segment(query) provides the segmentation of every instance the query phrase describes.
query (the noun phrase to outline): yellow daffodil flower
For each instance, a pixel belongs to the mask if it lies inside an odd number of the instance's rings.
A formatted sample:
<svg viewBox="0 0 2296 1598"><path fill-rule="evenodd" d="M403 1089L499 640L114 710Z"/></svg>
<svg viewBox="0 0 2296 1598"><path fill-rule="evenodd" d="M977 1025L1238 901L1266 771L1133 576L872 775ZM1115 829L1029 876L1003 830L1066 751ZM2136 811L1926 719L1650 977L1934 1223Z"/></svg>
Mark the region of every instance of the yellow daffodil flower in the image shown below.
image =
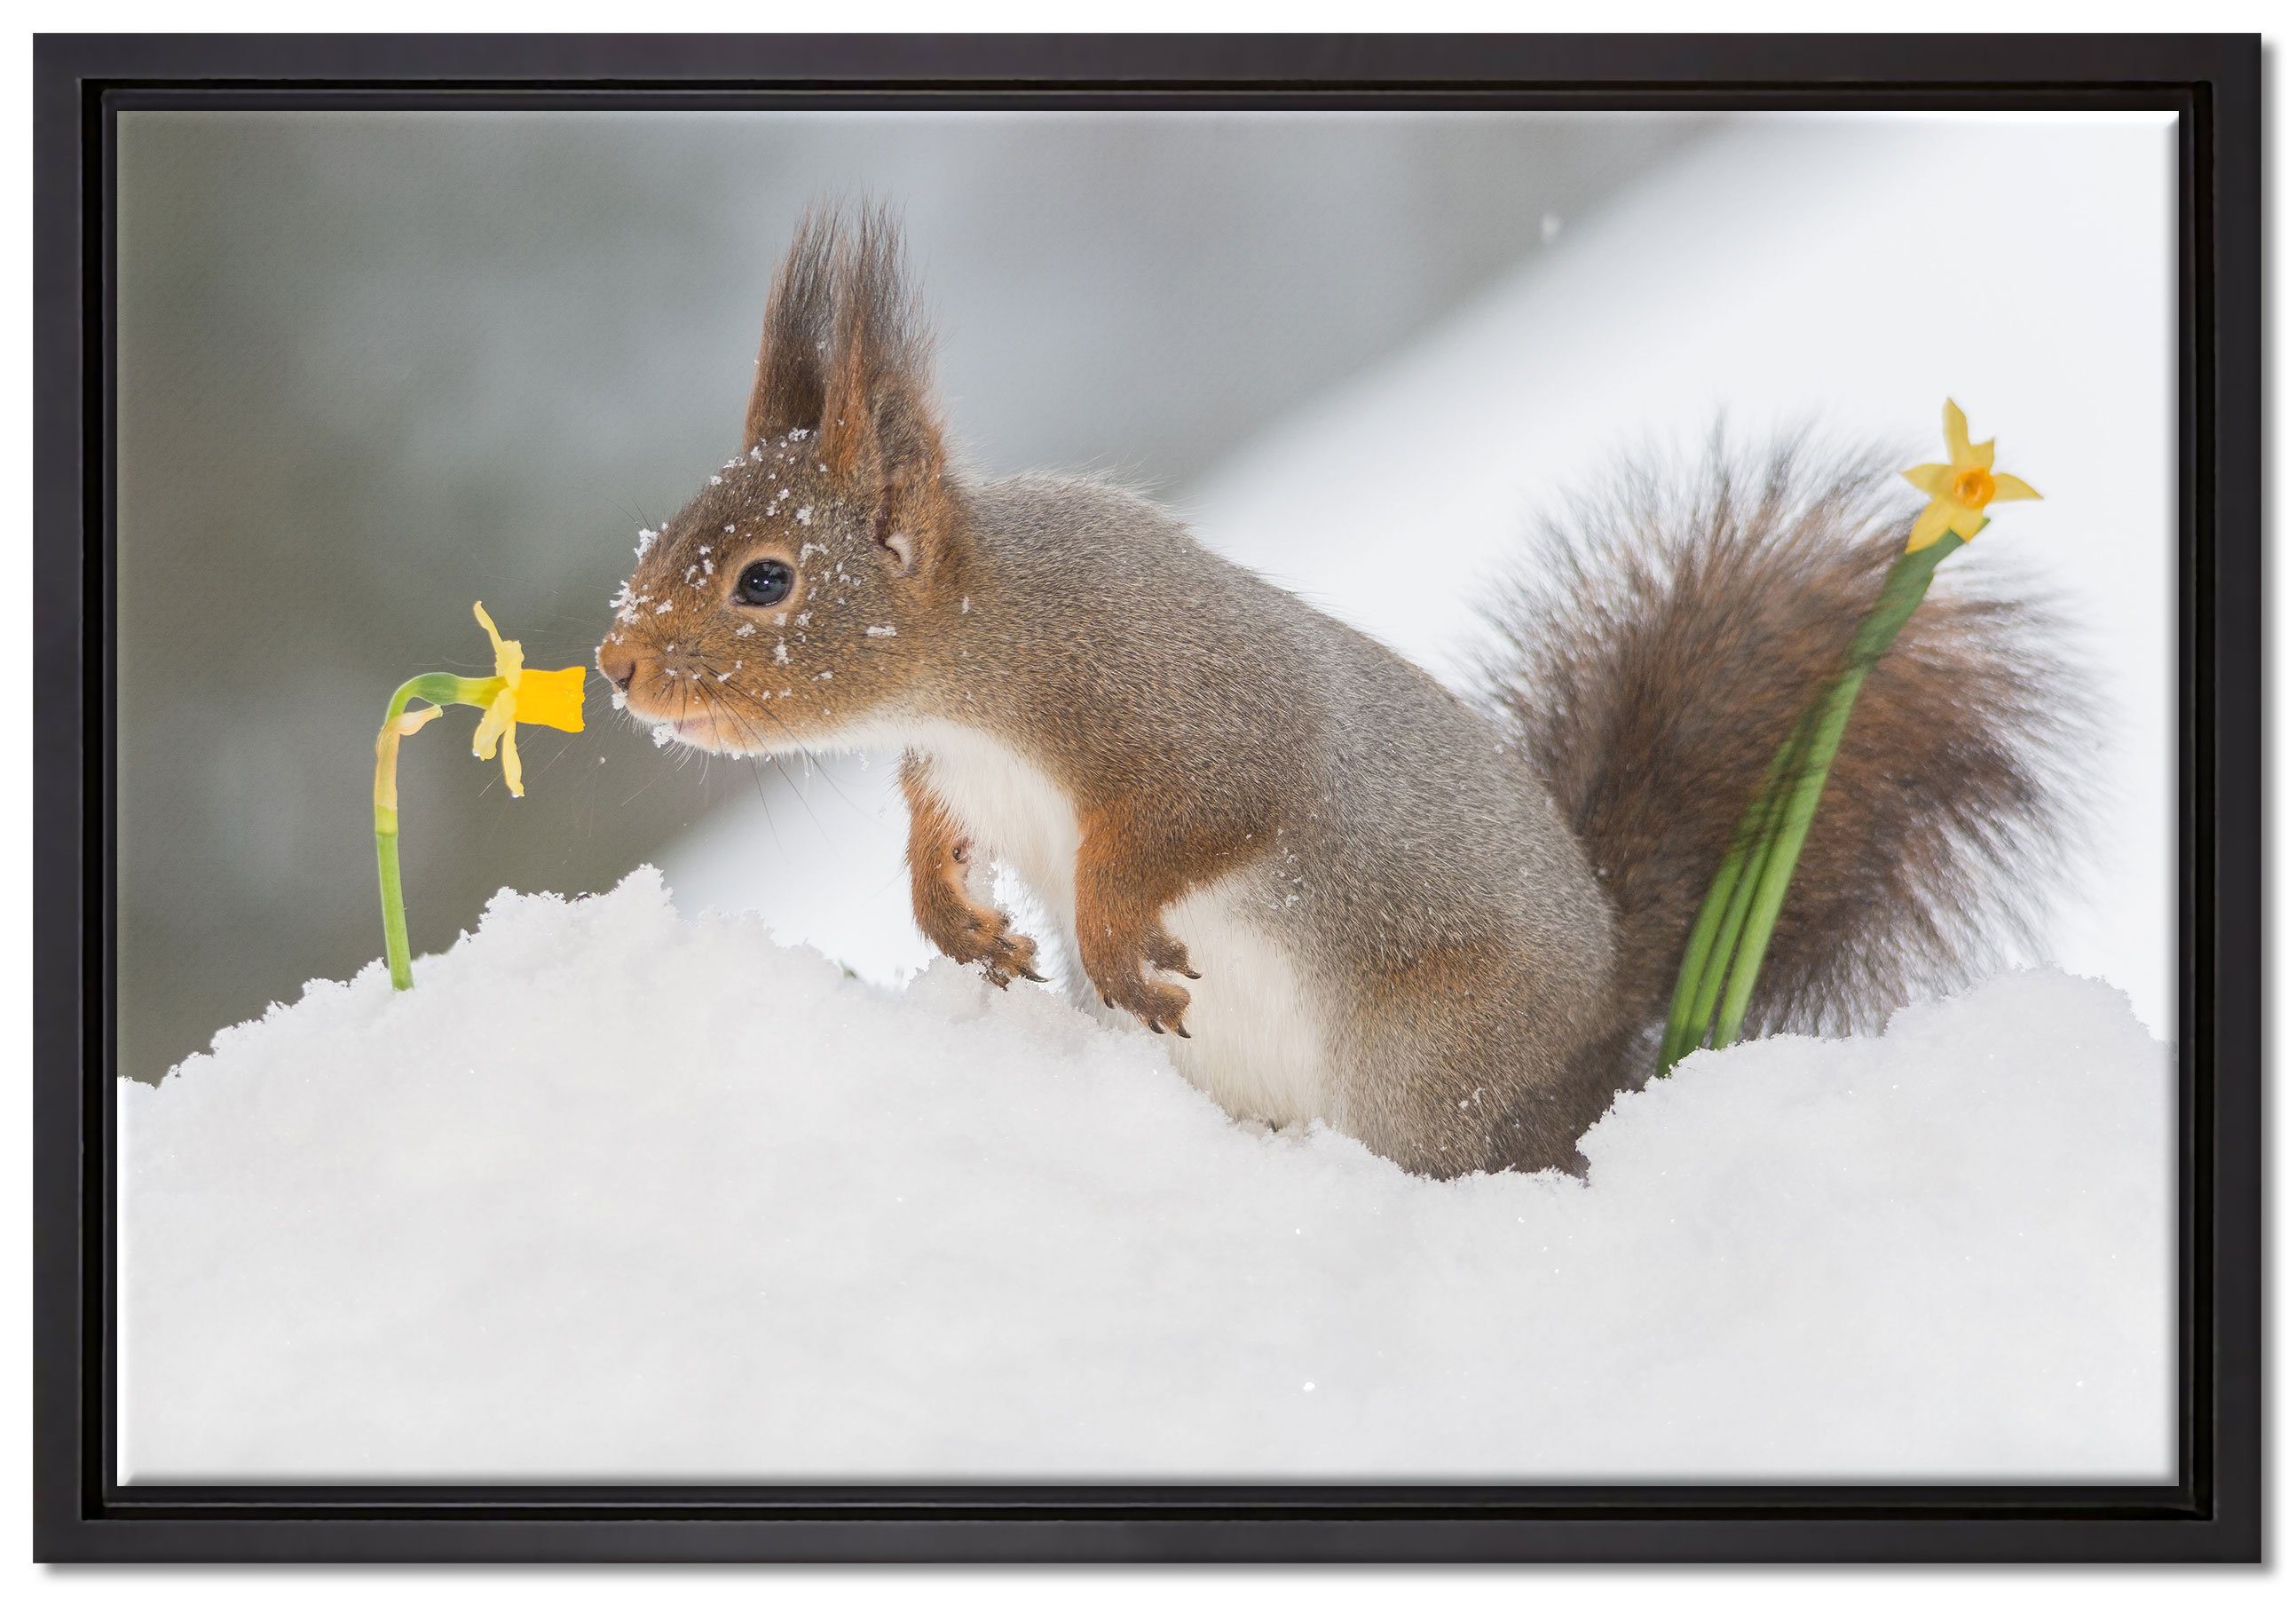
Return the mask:
<svg viewBox="0 0 2296 1598"><path fill-rule="evenodd" d="M516 749L514 728L518 722L547 726L569 732L581 732L586 668L578 666L547 671L526 671L521 644L503 638L481 602L473 604L474 614L492 642L496 675L471 699L485 707L473 737L473 754L480 759L494 759L498 742L504 781L513 796L522 796L522 770Z"/></svg>
<svg viewBox="0 0 2296 1598"><path fill-rule="evenodd" d="M1925 464L1906 471L1902 476L1931 499L1915 522L1906 548L1910 552L1925 548L1949 531L1967 541L1987 523L1987 508L1991 503L2040 498L2038 492L2018 477L1993 471L1995 442L1971 443L1965 415L1950 399L1944 406L1944 427L1950 461Z"/></svg>

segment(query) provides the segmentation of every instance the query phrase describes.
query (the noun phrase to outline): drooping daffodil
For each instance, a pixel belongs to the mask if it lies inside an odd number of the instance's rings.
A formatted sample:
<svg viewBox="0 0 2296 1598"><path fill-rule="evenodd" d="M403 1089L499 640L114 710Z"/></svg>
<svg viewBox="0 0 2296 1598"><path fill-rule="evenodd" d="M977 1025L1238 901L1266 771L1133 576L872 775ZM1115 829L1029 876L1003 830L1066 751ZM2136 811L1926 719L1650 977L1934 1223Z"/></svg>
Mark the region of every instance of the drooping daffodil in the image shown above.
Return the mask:
<svg viewBox="0 0 2296 1598"><path fill-rule="evenodd" d="M393 986L403 990L413 985L398 859L398 755L399 744L441 714L440 706L463 704L482 712L472 746L478 758L491 759L499 752L505 785L514 796L524 795L514 729L519 723L546 726L574 734L583 730L583 698L588 670L581 666L546 671L527 671L521 643L503 638L481 602L472 611L492 643L495 674L478 679L448 673L427 673L406 680L392 695L377 739L373 802L378 869L389 966ZM417 699L430 702L421 711L408 708Z"/></svg>
<svg viewBox="0 0 2296 1598"><path fill-rule="evenodd" d="M1993 470L1996 442L1972 443L1964 413L1949 399L1944 406L1944 426L1949 461L1920 465L1903 473L1904 478L1931 498L1913 524L1906 548L1910 552L1924 549L1949 531L1967 541L1987 523L1987 507L1993 503L2040 498L2039 492L2018 477Z"/></svg>

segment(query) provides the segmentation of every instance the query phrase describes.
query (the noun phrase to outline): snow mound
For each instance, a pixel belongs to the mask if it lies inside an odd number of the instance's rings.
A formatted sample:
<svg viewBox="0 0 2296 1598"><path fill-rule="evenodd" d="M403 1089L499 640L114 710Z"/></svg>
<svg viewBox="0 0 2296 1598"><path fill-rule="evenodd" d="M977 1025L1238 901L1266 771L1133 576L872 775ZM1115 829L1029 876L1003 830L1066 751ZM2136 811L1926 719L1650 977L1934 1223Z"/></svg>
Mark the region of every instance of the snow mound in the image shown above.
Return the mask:
<svg viewBox="0 0 2296 1598"><path fill-rule="evenodd" d="M1777 1039L1688 1060L1673 1079L1623 1097L1586 1139L1589 1179L1503 1174L1439 1184L1410 1176L1328 1129L1276 1134L1236 1124L1173 1073L1151 1039L1110 1030L1046 992L998 993L944 960L900 993L868 984L745 918L680 919L651 869L596 899L496 896L478 929L393 995L380 965L223 1034L156 1086L121 1082L121 1470L129 1481L867 1478L2165 1479L2172 1469L2172 1064L2108 986L2034 971L1899 1015L1881 1039Z"/></svg>

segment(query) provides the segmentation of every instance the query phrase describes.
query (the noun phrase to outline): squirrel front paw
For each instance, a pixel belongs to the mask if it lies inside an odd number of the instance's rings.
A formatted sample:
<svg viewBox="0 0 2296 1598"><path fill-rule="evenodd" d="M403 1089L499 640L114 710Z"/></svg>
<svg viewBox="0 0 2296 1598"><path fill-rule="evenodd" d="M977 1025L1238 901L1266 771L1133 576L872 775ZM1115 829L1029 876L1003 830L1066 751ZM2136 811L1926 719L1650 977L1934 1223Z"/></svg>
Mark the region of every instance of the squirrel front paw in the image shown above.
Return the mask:
<svg viewBox="0 0 2296 1598"><path fill-rule="evenodd" d="M1181 1020L1191 1001L1187 992L1176 984L1154 981L1144 974L1144 968L1198 978L1201 974L1191 968L1185 947L1168 934L1152 927L1128 947L1104 943L1085 951L1083 960L1086 974L1108 1008L1119 1008L1138 1017L1155 1034L1169 1031L1185 1039L1192 1035Z"/></svg>
<svg viewBox="0 0 2296 1598"><path fill-rule="evenodd" d="M1033 940L1012 929L1011 918L998 910L965 902L951 907L948 914L936 917L926 931L941 951L960 963L981 966L985 978L1000 988L1008 987L1013 977L1041 983L1046 980L1035 968L1037 947Z"/></svg>

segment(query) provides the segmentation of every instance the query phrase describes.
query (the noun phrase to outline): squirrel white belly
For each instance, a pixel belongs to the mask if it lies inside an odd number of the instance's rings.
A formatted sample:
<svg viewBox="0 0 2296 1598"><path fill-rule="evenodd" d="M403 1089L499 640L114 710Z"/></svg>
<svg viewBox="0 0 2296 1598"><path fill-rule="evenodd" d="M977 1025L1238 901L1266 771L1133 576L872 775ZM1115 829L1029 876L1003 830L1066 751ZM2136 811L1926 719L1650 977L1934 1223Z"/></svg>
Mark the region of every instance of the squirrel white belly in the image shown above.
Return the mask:
<svg viewBox="0 0 2296 1598"><path fill-rule="evenodd" d="M1193 891L1167 910L1166 923L1190 951L1199 976L1189 980L1188 1032L1162 1034L1177 1070L1235 1115L1278 1126L1337 1119L1334 1086L1324 1068L1323 1028L1290 952L1270 935L1264 923L1284 910L1285 884L1257 861ZM1100 1008L1075 952L1077 948L1075 861L1081 835L1073 805L1051 778L991 735L954 723L922 721L861 729L867 744L905 751L972 841L968 887L981 903L990 900L987 867L994 861L1008 868L1054 923L1068 959L1070 997Z"/></svg>
<svg viewBox="0 0 2296 1598"><path fill-rule="evenodd" d="M1033 945L985 898L980 871L1000 858L1059 919L1088 992L1169 1040L1177 1067L1235 1116L1285 1124L1319 1117L1416 1173L1576 1166L1576 1140L1620 1091L1645 1079L1686 933L1750 795L1817 686L1832 679L1907 528L1874 463L1816 467L1798 445L1743 470L1719 461L1687 490L1651 487L1570 534L1547 540L1533 581L1489 587L1497 634L1480 699L1468 703L1390 651L1205 548L1166 510L1110 484L1042 474L976 481L951 469L890 224L814 217L802 227L774 285L739 450L643 550L597 658L634 715L704 747L772 753L890 744L902 747L914 913L936 947L1000 984L1041 976ZM2012 599L1969 593L1958 572L1942 581L1865 680L1754 993L1750 1026L1857 1025L1980 963L2031 902L2038 865L2059 854L2058 753L2075 737L2044 618ZM1332 573L1332 584L1411 582L1407 563ZM1399 539L1428 539L1406 497L1395 512Z"/></svg>

